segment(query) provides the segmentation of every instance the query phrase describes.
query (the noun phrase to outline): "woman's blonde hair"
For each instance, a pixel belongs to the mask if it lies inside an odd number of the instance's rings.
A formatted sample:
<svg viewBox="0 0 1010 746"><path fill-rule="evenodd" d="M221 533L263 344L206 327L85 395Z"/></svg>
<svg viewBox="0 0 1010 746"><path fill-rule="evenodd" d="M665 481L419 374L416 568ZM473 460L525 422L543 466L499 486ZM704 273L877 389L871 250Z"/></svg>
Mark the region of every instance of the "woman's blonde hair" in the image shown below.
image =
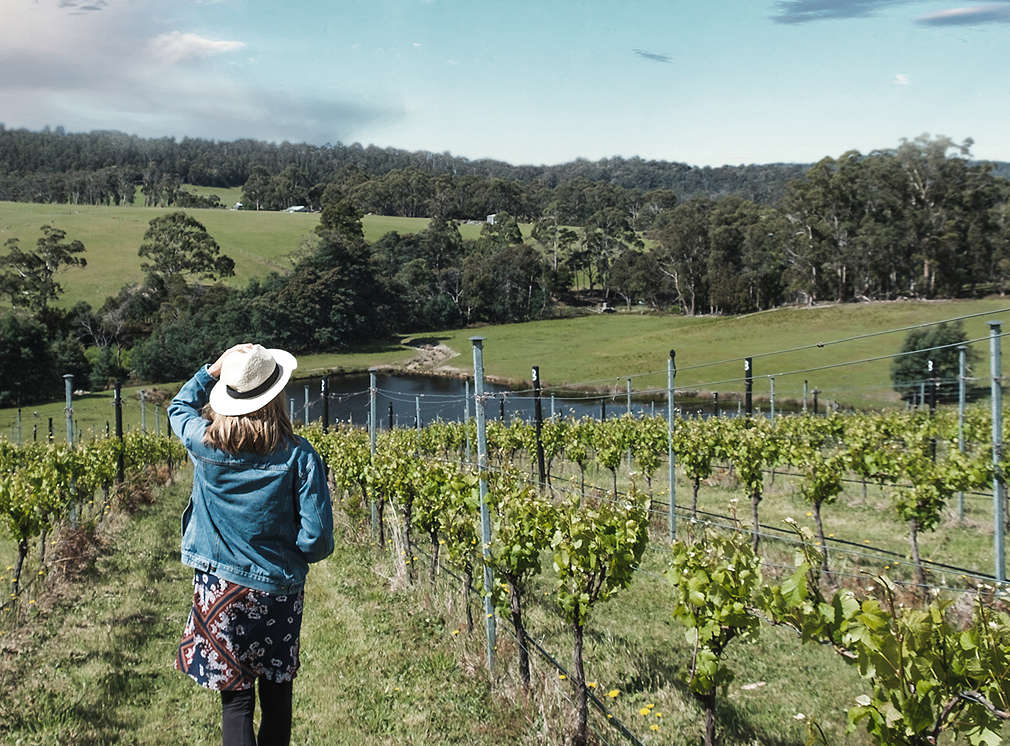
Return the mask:
<svg viewBox="0 0 1010 746"><path fill-rule="evenodd" d="M239 452L247 452L259 455L266 455L285 446L294 439L292 425L285 405L283 392L261 408L251 413L235 416L218 415L208 404L201 412L202 416L210 422L203 437L203 443L236 456Z"/></svg>

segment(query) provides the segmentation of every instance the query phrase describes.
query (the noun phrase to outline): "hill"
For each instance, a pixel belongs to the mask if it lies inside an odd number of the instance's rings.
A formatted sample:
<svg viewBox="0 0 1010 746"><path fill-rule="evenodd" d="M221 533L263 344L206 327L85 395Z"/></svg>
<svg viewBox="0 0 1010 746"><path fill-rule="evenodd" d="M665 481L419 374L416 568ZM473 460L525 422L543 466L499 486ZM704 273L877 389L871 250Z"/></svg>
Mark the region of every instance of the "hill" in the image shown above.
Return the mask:
<svg viewBox="0 0 1010 746"><path fill-rule="evenodd" d="M23 248L33 247L41 226L47 224L63 229L71 239L81 240L86 248L87 267L65 271L60 277L66 291L60 302L66 308L83 299L96 307L125 284L141 281L140 259L137 252L150 220L176 208L116 207L0 202L0 245L10 238L18 238ZM250 279L264 276L273 271L283 272L291 267L291 257L298 253L304 241L311 237L319 214L222 210L218 209L187 209L189 213L202 223L221 246L221 251L236 260L235 275L225 283L235 287L244 286ZM363 219L366 241L375 241L390 230L405 234L419 232L427 226L427 218L404 218L368 215ZM477 238L481 225L460 225L463 238Z"/></svg>

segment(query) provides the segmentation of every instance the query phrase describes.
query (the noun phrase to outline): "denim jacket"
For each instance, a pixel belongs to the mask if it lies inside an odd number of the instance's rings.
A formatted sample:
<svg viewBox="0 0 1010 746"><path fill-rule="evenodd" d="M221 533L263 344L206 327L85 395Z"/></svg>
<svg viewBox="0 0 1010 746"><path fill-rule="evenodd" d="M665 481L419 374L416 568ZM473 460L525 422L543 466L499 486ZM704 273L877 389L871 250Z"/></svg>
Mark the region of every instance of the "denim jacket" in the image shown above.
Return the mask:
<svg viewBox="0 0 1010 746"><path fill-rule="evenodd" d="M334 547L331 499L320 457L305 439L297 436L291 446L263 456L243 452L236 456L203 444L203 437L208 423L199 413L216 381L204 366L188 381L172 401L168 411L172 429L187 449L194 468L192 496L182 518L181 558L184 564L247 587L273 593L289 593L302 587L310 564L331 555Z"/></svg>

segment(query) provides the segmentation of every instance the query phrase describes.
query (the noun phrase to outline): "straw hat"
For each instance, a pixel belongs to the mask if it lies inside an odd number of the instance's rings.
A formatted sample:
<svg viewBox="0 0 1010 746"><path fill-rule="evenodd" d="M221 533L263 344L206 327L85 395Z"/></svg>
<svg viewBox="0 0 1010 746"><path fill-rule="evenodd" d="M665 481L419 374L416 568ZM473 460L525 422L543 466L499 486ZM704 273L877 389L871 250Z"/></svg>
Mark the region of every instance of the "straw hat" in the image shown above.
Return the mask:
<svg viewBox="0 0 1010 746"><path fill-rule="evenodd" d="M297 364L296 358L288 352L278 349L267 349L257 344L250 347L233 350L222 362L219 380L210 392L209 402L215 413L226 416L235 416L249 414L265 406L283 390Z"/></svg>

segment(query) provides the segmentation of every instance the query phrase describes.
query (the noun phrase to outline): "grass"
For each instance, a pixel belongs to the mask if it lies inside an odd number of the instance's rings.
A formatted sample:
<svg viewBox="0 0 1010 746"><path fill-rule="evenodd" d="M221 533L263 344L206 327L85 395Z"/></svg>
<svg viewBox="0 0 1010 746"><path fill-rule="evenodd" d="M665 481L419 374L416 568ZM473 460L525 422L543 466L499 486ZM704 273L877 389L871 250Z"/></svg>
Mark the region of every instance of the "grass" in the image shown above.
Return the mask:
<svg viewBox="0 0 1010 746"><path fill-rule="evenodd" d="M666 390L668 351L676 349L677 390L693 390L708 400L712 392L743 394L743 356L754 356L754 395L760 400L769 397L769 375L775 375L776 400L801 400L804 380L808 380L809 390L820 389L820 402L837 401L842 406L869 407L894 406L900 399L890 386L889 359L812 371L808 370L898 353L905 336L903 331L820 348L816 344L977 313L1010 310L1010 299L991 298L981 300L919 301L785 308L735 317L693 317L623 313L493 326L416 335L407 339L440 341L461 354L451 363L461 370L470 369L471 336L483 337L485 369L489 376L529 383L531 366L539 365L544 388L592 387L624 395L627 376L632 376L633 391ZM1002 319L1007 328L1010 314L1006 313L965 320L964 325L969 339L988 338L987 321ZM988 370L988 341L975 344L982 370ZM776 353L809 344L810 350ZM730 358L732 362L712 364Z"/></svg>
<svg viewBox="0 0 1010 746"><path fill-rule="evenodd" d="M137 253L150 220L177 209L136 206L118 207L0 202L0 245L10 238L18 238L23 249L33 248L40 234L39 228L46 223L66 231L68 238L80 240L85 244L87 267L62 270L58 277L65 291L59 303L66 308L83 299L96 307L126 284L142 281L141 260ZM203 224L221 247L221 251L235 260L235 276L224 281L228 286L243 287L250 279L290 269L293 258L301 253L318 223L319 213L294 213L206 208L184 210ZM373 242L389 231L407 234L424 230L429 219L367 215L362 219L366 240ZM478 238L481 228L480 224L462 224L459 229L465 239ZM225 204L233 204L232 196L224 200L224 190L187 187L199 192L218 193Z"/></svg>

